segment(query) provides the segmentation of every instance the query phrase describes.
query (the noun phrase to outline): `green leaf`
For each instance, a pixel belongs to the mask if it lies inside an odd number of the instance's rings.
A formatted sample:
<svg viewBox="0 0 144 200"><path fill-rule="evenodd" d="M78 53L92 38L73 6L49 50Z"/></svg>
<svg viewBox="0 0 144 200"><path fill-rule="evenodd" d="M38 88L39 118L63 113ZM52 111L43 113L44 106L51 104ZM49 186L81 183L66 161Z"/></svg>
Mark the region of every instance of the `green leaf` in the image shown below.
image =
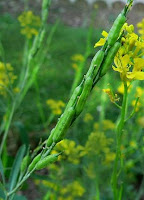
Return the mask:
<svg viewBox="0 0 144 200"><path fill-rule="evenodd" d="M19 150L14 161L10 175L9 182L9 191L13 190L14 186L15 187L18 176L19 173L22 160L25 154L26 149L25 145L22 145Z"/></svg>
<svg viewBox="0 0 144 200"><path fill-rule="evenodd" d="M0 159L0 171L3 183L5 186L5 179L3 166L1 158Z"/></svg>
<svg viewBox="0 0 144 200"><path fill-rule="evenodd" d="M4 191L0 188L0 198L5 199L5 195Z"/></svg>

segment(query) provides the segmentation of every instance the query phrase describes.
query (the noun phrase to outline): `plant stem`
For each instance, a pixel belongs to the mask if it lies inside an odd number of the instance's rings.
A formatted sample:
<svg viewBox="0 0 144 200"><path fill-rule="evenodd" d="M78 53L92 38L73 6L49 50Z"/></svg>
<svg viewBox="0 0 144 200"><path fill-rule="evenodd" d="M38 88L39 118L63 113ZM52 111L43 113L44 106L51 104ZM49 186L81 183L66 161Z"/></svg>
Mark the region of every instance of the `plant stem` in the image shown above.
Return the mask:
<svg viewBox="0 0 144 200"><path fill-rule="evenodd" d="M121 153L122 136L124 124L125 123L125 119L127 107L127 88L128 90L127 84L128 83L124 82L124 94L123 99L121 112L120 116L120 120L117 126L116 131L116 138L117 142L116 151L116 156L114 164L113 172L111 180L112 188L113 190L114 200L120 199L119 200L123 197L119 197L119 192L118 194L119 189L118 184L118 180L119 176L118 169L119 159L120 161L120 170L122 169L123 163L123 159Z"/></svg>
<svg viewBox="0 0 144 200"><path fill-rule="evenodd" d="M5 129L1 144L0 149L0 156L1 156L5 142L8 134L9 129L13 116L15 109L15 102L14 102L10 110L7 112L11 113L9 114L7 122L5 124Z"/></svg>

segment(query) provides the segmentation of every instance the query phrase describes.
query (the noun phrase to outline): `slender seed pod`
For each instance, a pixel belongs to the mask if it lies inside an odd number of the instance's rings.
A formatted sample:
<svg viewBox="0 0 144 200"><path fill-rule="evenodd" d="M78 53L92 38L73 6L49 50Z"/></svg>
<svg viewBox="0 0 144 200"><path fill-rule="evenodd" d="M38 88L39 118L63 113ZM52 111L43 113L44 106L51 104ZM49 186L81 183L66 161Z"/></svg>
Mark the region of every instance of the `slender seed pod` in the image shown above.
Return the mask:
<svg viewBox="0 0 144 200"><path fill-rule="evenodd" d="M100 69L99 77L101 77L105 75L111 66L113 62L115 56L119 49L121 45L120 42L116 42L114 46L110 48L104 61L101 66L101 71Z"/></svg>
<svg viewBox="0 0 144 200"><path fill-rule="evenodd" d="M30 156L28 155L26 155L23 159L21 164L20 171L23 172L25 171L30 161Z"/></svg>
<svg viewBox="0 0 144 200"><path fill-rule="evenodd" d="M29 172L31 172L33 170L40 159L41 157L41 153L39 154L34 158L29 166L28 171Z"/></svg>
<svg viewBox="0 0 144 200"><path fill-rule="evenodd" d="M47 140L47 142L46 142L48 147L50 147L52 145L53 141L53 137L55 128L54 127L51 131L50 135Z"/></svg>
<svg viewBox="0 0 144 200"><path fill-rule="evenodd" d="M72 107L67 110L67 111L60 119L54 130L53 142L57 142L56 143L62 140L64 137L66 133L66 132L70 125L73 119L75 113L75 109Z"/></svg>
<svg viewBox="0 0 144 200"><path fill-rule="evenodd" d="M114 23L112 27L109 32L108 37L108 39L107 40L109 45L112 46L114 45L118 38L122 27L126 21L126 18L124 14L124 11L121 11L123 12L119 14Z"/></svg>
<svg viewBox="0 0 144 200"><path fill-rule="evenodd" d="M77 97L81 94L82 90L83 86L82 88L83 84L83 80L82 83L80 85L76 87L68 103L66 107L66 110L71 107L73 107L77 100Z"/></svg>
<svg viewBox="0 0 144 200"><path fill-rule="evenodd" d="M99 50L95 55L93 59L92 60L90 67L86 75L86 78L91 77L95 77L99 70L101 64L104 58L105 53L103 52L105 51Z"/></svg>
<svg viewBox="0 0 144 200"><path fill-rule="evenodd" d="M48 11L51 1L52 0L43 0L42 5L42 21L45 25L48 15Z"/></svg>
<svg viewBox="0 0 144 200"><path fill-rule="evenodd" d="M76 109L76 116L78 116L82 111L88 96L92 88L93 83L93 79L90 77L89 77L85 80L84 87L82 93L79 98L78 102L75 109Z"/></svg>
<svg viewBox="0 0 144 200"><path fill-rule="evenodd" d="M58 160L58 158L59 154L51 154L53 155L49 155L43 159L39 161L36 165L36 170L40 170L46 167L51 163L52 163Z"/></svg>

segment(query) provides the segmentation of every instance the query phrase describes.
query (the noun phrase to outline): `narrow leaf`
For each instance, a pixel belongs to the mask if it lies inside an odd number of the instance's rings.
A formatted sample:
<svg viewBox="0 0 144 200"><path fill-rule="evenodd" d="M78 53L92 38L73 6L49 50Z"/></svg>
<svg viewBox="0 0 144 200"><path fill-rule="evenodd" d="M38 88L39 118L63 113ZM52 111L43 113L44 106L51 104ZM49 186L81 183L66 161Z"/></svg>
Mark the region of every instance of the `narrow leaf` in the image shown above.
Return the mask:
<svg viewBox="0 0 144 200"><path fill-rule="evenodd" d="M1 158L0 159L0 172L2 179L4 185L5 185L5 181L4 172L3 166Z"/></svg>
<svg viewBox="0 0 144 200"><path fill-rule="evenodd" d="M9 191L10 191L15 187L18 176L20 170L20 166L23 158L24 157L26 148L25 145L22 145L19 150L14 161L10 175L9 182Z"/></svg>

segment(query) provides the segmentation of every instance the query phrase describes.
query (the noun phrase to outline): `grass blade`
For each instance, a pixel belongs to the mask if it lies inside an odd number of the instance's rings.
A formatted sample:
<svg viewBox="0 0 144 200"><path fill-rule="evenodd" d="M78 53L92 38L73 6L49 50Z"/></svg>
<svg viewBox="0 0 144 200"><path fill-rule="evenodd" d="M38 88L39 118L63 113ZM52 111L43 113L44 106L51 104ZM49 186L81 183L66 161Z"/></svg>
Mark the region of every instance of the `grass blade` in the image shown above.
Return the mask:
<svg viewBox="0 0 144 200"><path fill-rule="evenodd" d="M20 168L21 163L25 153L26 148L25 145L22 145L19 150L14 161L10 175L9 182L9 191L11 191L15 186L18 176Z"/></svg>

